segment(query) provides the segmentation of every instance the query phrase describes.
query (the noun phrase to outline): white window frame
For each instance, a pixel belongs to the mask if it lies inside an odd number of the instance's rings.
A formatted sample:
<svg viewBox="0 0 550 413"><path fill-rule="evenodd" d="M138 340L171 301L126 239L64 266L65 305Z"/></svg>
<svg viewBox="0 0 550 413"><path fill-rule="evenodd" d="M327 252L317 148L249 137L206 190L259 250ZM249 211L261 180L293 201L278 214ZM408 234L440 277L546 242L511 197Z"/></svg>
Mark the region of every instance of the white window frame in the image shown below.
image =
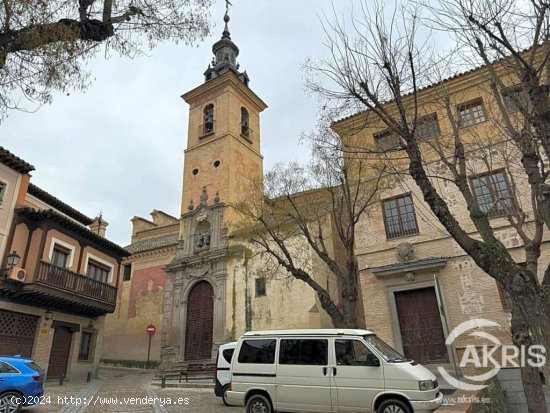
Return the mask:
<svg viewBox="0 0 550 413"><path fill-rule="evenodd" d="M57 238L53 237L52 236L51 241L49 253L49 260L51 264L53 253L53 251L56 244L57 244L66 249L70 250L70 253L68 258L67 269L71 269L72 267L73 262L73 258L75 254L75 246L72 245Z"/></svg>
<svg viewBox="0 0 550 413"><path fill-rule="evenodd" d="M88 252L86 255L85 264L83 268L83 273L86 274L87 272L89 261L91 259L100 263L104 265L109 268L110 268L108 276L108 280L107 283L111 285L114 271L114 265L111 263L93 254Z"/></svg>

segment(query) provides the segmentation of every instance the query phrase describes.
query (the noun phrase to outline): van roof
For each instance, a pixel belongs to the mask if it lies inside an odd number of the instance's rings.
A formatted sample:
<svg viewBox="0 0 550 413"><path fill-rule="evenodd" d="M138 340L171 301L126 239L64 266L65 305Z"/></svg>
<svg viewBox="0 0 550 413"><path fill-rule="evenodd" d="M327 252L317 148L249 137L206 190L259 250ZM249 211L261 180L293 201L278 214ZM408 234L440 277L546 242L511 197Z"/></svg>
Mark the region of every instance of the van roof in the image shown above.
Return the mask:
<svg viewBox="0 0 550 413"><path fill-rule="evenodd" d="M374 334L371 330L355 329L290 329L288 330L276 330L254 331L246 332L243 336L266 336L271 335L280 336L315 335L350 335L361 336L365 335Z"/></svg>

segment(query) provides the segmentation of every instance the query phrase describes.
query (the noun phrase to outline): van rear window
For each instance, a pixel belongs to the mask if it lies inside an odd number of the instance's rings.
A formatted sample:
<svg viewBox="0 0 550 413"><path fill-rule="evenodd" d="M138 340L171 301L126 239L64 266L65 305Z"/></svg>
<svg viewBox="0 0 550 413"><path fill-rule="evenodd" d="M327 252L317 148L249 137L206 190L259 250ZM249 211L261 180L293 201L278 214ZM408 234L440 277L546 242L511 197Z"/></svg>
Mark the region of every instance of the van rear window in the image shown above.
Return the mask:
<svg viewBox="0 0 550 413"><path fill-rule="evenodd" d="M276 341L275 339L256 339L254 340L244 340L241 346L238 358L238 363L270 364L274 364Z"/></svg>
<svg viewBox="0 0 550 413"><path fill-rule="evenodd" d="M222 353L224 359L229 363L231 363L231 361L234 351L234 349L224 349Z"/></svg>

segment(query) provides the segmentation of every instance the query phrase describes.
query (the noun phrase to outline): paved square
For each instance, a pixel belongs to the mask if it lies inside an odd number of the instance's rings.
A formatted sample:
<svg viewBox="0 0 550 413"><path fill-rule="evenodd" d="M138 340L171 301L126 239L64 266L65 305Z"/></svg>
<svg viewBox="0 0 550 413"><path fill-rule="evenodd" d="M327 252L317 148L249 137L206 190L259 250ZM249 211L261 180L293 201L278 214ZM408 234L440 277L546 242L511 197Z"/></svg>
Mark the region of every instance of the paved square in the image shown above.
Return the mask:
<svg viewBox="0 0 550 413"><path fill-rule="evenodd" d="M163 413L177 412L226 413L243 412L243 407L229 407L224 405L221 399L215 396L212 388L161 388L151 385L153 373L138 371L125 371L100 369L100 378L89 383L81 383L73 384L67 381L63 386L59 386L57 382L46 382L44 403L22 411L29 413L80 413L127 412L138 413L142 412Z"/></svg>

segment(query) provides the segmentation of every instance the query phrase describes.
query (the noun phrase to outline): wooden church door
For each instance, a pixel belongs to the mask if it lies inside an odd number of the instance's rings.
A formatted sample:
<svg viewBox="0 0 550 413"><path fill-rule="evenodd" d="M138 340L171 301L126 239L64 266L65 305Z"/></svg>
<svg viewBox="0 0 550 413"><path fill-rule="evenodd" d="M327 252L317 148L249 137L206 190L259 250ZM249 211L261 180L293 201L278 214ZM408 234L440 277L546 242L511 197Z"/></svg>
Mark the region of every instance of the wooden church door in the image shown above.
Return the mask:
<svg viewBox="0 0 550 413"><path fill-rule="evenodd" d="M213 329L213 315L214 295L212 287L207 281L201 281L194 286L189 294L187 306L187 313L185 347L185 360L205 360L211 358Z"/></svg>

